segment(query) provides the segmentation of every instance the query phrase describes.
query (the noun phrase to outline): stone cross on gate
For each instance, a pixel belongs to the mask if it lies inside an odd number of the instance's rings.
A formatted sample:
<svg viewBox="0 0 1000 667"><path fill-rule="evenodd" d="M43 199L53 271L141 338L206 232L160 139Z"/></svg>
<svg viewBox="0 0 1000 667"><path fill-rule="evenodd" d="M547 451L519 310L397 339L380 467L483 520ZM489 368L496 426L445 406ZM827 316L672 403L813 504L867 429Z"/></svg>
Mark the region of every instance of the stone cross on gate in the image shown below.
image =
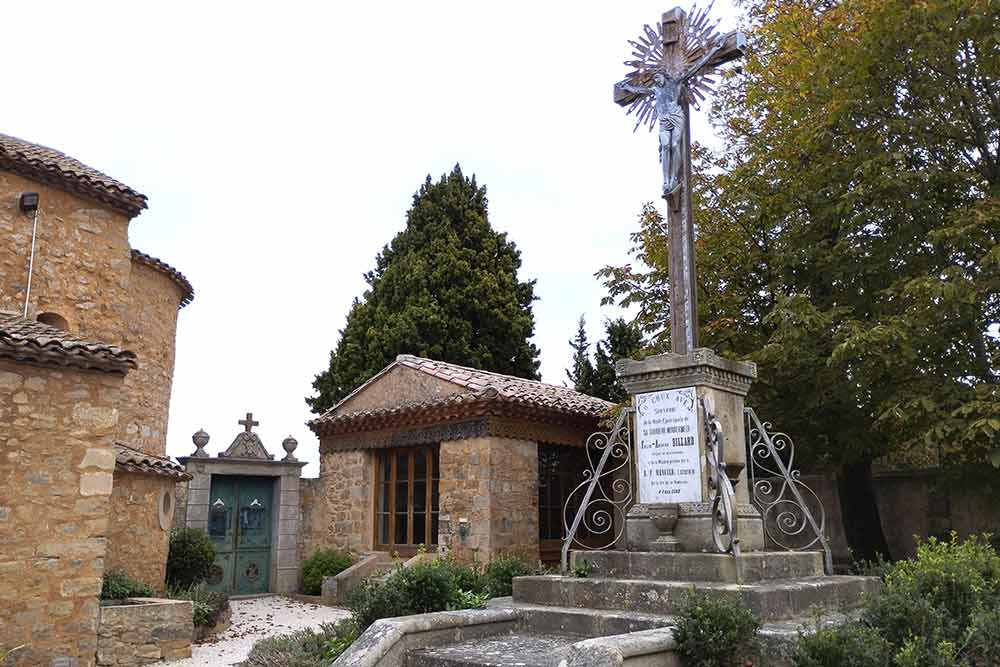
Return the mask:
<svg viewBox="0 0 1000 667"><path fill-rule="evenodd" d="M660 159L663 172L663 197L668 203L669 264L671 330L671 352L684 355L698 348L697 281L694 248L694 230L691 201L690 104L695 98L702 99L711 89L710 75L720 66L742 56L745 51L745 37L738 31L719 36L707 19L709 6L704 10L693 10L690 15L678 6L664 13L657 31L646 25L644 35L632 42L634 59L625 63L635 69L614 88L614 101L639 117L638 125L647 124L658 129Z"/></svg>
<svg viewBox="0 0 1000 667"><path fill-rule="evenodd" d="M245 426L245 433L251 433L253 427L259 425L259 421L253 420L251 412L248 412L245 419L237 421L239 424Z"/></svg>

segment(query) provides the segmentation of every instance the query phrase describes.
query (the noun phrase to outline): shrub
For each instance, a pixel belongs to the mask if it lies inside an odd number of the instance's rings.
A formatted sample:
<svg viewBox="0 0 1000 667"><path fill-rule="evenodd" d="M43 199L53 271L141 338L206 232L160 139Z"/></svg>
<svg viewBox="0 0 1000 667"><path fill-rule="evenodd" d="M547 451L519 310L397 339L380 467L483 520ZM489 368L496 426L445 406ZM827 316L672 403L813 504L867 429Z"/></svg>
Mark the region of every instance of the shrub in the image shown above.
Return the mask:
<svg viewBox="0 0 1000 667"><path fill-rule="evenodd" d="M965 647L973 620L985 611L998 608L1000 600L1000 557L984 538L972 537L960 543L954 535L949 541L943 542L932 538L918 546L916 560L897 562L885 575L882 593L868 601L862 618L897 650L932 661L935 655L948 653L946 646Z"/></svg>
<svg viewBox="0 0 1000 667"><path fill-rule="evenodd" d="M464 565L449 556L432 561L435 567L445 570L453 581L455 586L459 590L478 594L486 592L486 586L482 570L475 566Z"/></svg>
<svg viewBox="0 0 1000 667"><path fill-rule="evenodd" d="M852 667L883 667L892 663L892 652L888 642L872 629L857 623L850 623L842 626L829 628L819 628L814 634L801 636L796 645L793 656L793 664L797 667L840 667L848 665Z"/></svg>
<svg viewBox="0 0 1000 667"><path fill-rule="evenodd" d="M242 667L325 667L347 649L357 636L356 628L348 621L343 621L337 624L322 624L318 630L306 629L283 635L263 639L255 643L245 661L241 663Z"/></svg>
<svg viewBox="0 0 1000 667"><path fill-rule="evenodd" d="M210 628L218 622L222 614L229 609L229 596L223 592L209 590L203 582L185 590L170 591L168 596L174 599L192 601L193 609L193 624L199 628Z"/></svg>
<svg viewBox="0 0 1000 667"><path fill-rule="evenodd" d="M676 620L675 638L678 652L689 667L732 667L752 652L760 626L760 620L753 612L737 602L724 599L715 599L692 592L682 605Z"/></svg>
<svg viewBox="0 0 1000 667"><path fill-rule="evenodd" d="M120 600L132 597L153 597L153 588L146 584L133 579L122 569L112 569L104 573L102 582L101 599L110 600Z"/></svg>
<svg viewBox="0 0 1000 667"><path fill-rule="evenodd" d="M171 533L166 570L166 581L169 586L176 589L187 589L205 581L209 574L216 556L216 551L209 536L203 531L189 528L177 529Z"/></svg>
<svg viewBox="0 0 1000 667"><path fill-rule="evenodd" d="M512 595L512 581L514 577L536 574L540 568L531 564L525 559L513 554L501 554L489 562L483 570L483 575L486 591L490 597L502 597Z"/></svg>
<svg viewBox="0 0 1000 667"><path fill-rule="evenodd" d="M302 592L309 595L320 595L323 578L335 576L352 565L355 559L349 552L329 549L321 549L316 552L302 564Z"/></svg>
<svg viewBox="0 0 1000 667"><path fill-rule="evenodd" d="M410 614L409 602L404 591L393 584L395 572L385 580L369 579L364 581L349 593L347 604L352 613L352 618L360 632L364 630L378 619Z"/></svg>

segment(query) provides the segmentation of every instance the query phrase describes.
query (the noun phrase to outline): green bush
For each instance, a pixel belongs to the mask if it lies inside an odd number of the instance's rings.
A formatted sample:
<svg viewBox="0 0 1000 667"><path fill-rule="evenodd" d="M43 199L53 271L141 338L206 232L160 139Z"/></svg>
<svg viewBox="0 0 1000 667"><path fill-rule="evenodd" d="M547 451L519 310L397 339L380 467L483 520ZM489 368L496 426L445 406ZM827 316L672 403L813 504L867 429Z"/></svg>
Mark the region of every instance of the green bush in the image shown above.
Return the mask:
<svg viewBox="0 0 1000 667"><path fill-rule="evenodd" d="M132 597L152 597L154 593L152 588L146 584L133 579L122 569L112 569L104 573L102 582L101 599L110 600L120 600Z"/></svg>
<svg viewBox="0 0 1000 667"><path fill-rule="evenodd" d="M503 597L512 595L512 581L514 577L537 574L539 570L538 566L533 565L523 558L514 554L501 554L489 562L483 570L484 584L489 597Z"/></svg>
<svg viewBox="0 0 1000 667"><path fill-rule="evenodd" d="M166 569L166 581L169 587L177 589L187 589L205 581L209 574L216 556L216 550L210 538L204 531L188 528L174 530L171 534Z"/></svg>
<svg viewBox="0 0 1000 667"><path fill-rule="evenodd" d="M316 552L302 564L302 592L308 595L320 595L323 578L335 576L352 565L355 559L349 552L329 549L321 549Z"/></svg>
<svg viewBox="0 0 1000 667"><path fill-rule="evenodd" d="M453 581L455 586L459 590L478 594L486 592L486 585L481 568L461 564L452 557L445 557L432 561L435 567L445 570Z"/></svg>
<svg viewBox="0 0 1000 667"><path fill-rule="evenodd" d="M962 543L954 535L950 540L942 542L932 538L918 546L915 560L898 562L886 572L882 593L868 601L862 618L898 651L905 650L907 655L929 656L928 661L942 651L947 652L946 644L963 651L968 641L974 618L978 618L984 612L1000 608L1000 557L984 538L972 537Z"/></svg>
<svg viewBox="0 0 1000 667"><path fill-rule="evenodd" d="M755 614L740 603L724 599L716 599L692 592L681 606L676 621L675 637L678 651L688 667L730 667L739 664L753 652L761 621Z"/></svg>
<svg viewBox="0 0 1000 667"><path fill-rule="evenodd" d="M322 624L318 630L306 629L283 635L263 639L255 643L245 661L241 663L241 667L326 667L346 650L358 635L354 625L348 621L343 621L337 624Z"/></svg>
<svg viewBox="0 0 1000 667"><path fill-rule="evenodd" d="M857 623L850 623L837 627L819 629L813 634L801 636L794 649L793 664L797 667L882 667L891 664L892 652L888 642L872 629Z"/></svg>
<svg viewBox="0 0 1000 667"><path fill-rule="evenodd" d="M193 624L199 628L210 628L218 622L223 613L229 609L229 598L227 593L209 590L205 584L201 583L187 589L170 591L168 596L173 599L193 601Z"/></svg>

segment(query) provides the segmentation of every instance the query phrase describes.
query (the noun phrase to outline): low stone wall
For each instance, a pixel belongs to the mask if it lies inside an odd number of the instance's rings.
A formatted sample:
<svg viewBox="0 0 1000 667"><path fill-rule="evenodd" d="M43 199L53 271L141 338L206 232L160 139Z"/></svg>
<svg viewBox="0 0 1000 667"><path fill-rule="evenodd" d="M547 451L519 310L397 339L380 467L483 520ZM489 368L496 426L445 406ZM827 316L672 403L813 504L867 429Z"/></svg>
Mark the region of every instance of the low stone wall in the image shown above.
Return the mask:
<svg viewBox="0 0 1000 667"><path fill-rule="evenodd" d="M121 666L142 665L160 661L171 661L190 657L193 632L192 605L190 601L149 598L126 599L126 604L102 607L100 611L100 623L98 633L97 666Z"/></svg>

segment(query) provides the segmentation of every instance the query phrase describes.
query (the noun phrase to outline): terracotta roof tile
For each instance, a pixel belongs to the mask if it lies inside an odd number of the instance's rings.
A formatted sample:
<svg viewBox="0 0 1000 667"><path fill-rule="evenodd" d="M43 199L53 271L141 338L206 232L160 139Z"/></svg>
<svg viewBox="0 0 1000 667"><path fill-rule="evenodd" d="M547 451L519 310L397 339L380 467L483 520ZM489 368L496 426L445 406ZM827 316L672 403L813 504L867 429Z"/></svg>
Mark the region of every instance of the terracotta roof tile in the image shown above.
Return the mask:
<svg viewBox="0 0 1000 667"><path fill-rule="evenodd" d="M178 480L192 480L192 475L186 472L183 466L166 457L161 457L149 454L121 443L115 443L116 465L116 470L135 473L165 476Z"/></svg>
<svg viewBox="0 0 1000 667"><path fill-rule="evenodd" d="M163 273L173 280L182 290L182 298L178 307L182 308L191 302L194 297L194 292L193 287L184 275L166 263L159 259L134 249L131 249L131 256L133 261L149 266L154 269Z"/></svg>
<svg viewBox="0 0 1000 667"><path fill-rule="evenodd" d="M133 217L147 207L145 195L57 150L0 133L0 168L16 172L30 179L56 186L68 191L108 204Z"/></svg>
<svg viewBox="0 0 1000 667"><path fill-rule="evenodd" d="M100 342L86 340L45 324L24 318L14 313L0 312L0 357L22 362L49 366L68 367L125 374L131 369L136 368L136 356L133 352Z"/></svg>

